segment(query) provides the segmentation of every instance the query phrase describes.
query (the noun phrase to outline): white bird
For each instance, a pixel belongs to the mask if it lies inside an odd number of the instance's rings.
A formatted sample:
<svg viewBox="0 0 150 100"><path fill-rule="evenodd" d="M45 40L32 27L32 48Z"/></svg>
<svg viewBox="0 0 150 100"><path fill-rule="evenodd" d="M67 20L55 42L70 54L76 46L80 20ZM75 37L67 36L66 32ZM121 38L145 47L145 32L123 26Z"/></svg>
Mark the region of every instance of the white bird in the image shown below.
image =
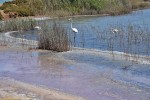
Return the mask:
<svg viewBox="0 0 150 100"><path fill-rule="evenodd" d="M78 33L78 32L77 28L73 28L72 25L72 18L68 19L71 21L71 28L73 32Z"/></svg>
<svg viewBox="0 0 150 100"><path fill-rule="evenodd" d="M76 33L78 33L78 32L77 28L73 28L72 25L72 18L68 19L71 21L71 28L74 33L74 46L76 46Z"/></svg>
<svg viewBox="0 0 150 100"><path fill-rule="evenodd" d="M40 26L36 26L33 28L40 30L41 30L41 27Z"/></svg>
<svg viewBox="0 0 150 100"><path fill-rule="evenodd" d="M113 29L111 28L112 33L118 33L120 31L117 29Z"/></svg>

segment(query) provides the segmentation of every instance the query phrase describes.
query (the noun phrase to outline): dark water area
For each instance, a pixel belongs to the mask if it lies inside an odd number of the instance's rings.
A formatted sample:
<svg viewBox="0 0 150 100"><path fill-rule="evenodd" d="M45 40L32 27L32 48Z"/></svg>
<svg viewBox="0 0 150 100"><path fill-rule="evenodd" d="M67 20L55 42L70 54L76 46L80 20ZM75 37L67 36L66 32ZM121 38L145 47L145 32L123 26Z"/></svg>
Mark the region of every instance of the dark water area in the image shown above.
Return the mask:
<svg viewBox="0 0 150 100"><path fill-rule="evenodd" d="M130 14L123 15L119 16L115 16L95 17L83 17L73 18L73 27L77 28L79 32L80 33L76 33L75 43L71 44L77 47L104 50L124 52L134 54L146 55L150 56L150 9L146 9L146 10L135 11ZM55 21L58 22L64 26L68 31L70 38L72 38L72 43L73 41L74 34L72 31L68 19L60 19ZM36 33L38 33L37 29L36 31L31 30L33 31L27 31L20 34L24 35L24 38L32 40L37 40L39 35ZM117 33L112 33L111 29L117 29L120 31ZM50 24L50 23L54 21L50 20L46 20L46 23ZM44 21L39 21L38 24L40 27L40 24ZM16 34L16 38L21 36Z"/></svg>

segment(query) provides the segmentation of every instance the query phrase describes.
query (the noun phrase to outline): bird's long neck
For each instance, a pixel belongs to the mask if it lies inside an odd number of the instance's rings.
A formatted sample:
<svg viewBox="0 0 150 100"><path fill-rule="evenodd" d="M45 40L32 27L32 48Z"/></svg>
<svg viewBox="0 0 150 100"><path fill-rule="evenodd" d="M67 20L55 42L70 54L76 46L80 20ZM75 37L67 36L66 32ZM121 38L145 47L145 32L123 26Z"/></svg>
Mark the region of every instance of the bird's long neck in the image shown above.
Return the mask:
<svg viewBox="0 0 150 100"><path fill-rule="evenodd" d="M72 21L71 23L71 29L72 27Z"/></svg>

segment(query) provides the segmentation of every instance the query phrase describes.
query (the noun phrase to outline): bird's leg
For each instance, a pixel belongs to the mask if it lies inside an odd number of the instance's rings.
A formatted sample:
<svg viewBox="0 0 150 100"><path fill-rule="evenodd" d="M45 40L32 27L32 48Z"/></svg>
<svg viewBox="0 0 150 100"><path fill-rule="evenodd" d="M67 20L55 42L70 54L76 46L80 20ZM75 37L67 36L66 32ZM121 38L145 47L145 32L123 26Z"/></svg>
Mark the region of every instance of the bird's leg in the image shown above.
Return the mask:
<svg viewBox="0 0 150 100"><path fill-rule="evenodd" d="M76 33L74 31L74 48L76 45Z"/></svg>

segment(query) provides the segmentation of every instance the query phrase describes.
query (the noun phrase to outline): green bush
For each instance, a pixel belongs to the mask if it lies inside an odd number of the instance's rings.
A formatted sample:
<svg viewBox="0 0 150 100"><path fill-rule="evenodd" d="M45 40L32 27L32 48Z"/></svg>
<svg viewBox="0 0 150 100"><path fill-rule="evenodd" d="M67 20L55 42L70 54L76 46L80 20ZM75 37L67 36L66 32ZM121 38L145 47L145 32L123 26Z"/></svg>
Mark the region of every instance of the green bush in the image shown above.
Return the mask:
<svg viewBox="0 0 150 100"><path fill-rule="evenodd" d="M2 10L4 10L4 13L15 12L19 15L18 16L24 17L27 16L34 15L33 11L31 11L31 9L27 3L26 5L27 1L28 0L12 0L14 1L5 2L1 7Z"/></svg>
<svg viewBox="0 0 150 100"><path fill-rule="evenodd" d="M5 10L4 8L4 13L8 13L12 11L10 8L6 8Z"/></svg>
<svg viewBox="0 0 150 100"><path fill-rule="evenodd" d="M68 15L86 14L97 14L106 13L116 15L129 12L133 8L143 8L149 6L148 3L145 3L144 0L12 0L14 1L5 2L1 8L2 9L6 12L17 12L19 16L27 16L51 14L53 16L55 14L59 16L64 16L65 14L65 17L67 13L66 12L68 12ZM62 14L64 13L59 14L56 12L60 12L61 11L65 12L64 15Z"/></svg>
<svg viewBox="0 0 150 100"><path fill-rule="evenodd" d="M30 10L25 8L21 8L16 11L18 14L18 16L24 17L32 15L30 14Z"/></svg>

